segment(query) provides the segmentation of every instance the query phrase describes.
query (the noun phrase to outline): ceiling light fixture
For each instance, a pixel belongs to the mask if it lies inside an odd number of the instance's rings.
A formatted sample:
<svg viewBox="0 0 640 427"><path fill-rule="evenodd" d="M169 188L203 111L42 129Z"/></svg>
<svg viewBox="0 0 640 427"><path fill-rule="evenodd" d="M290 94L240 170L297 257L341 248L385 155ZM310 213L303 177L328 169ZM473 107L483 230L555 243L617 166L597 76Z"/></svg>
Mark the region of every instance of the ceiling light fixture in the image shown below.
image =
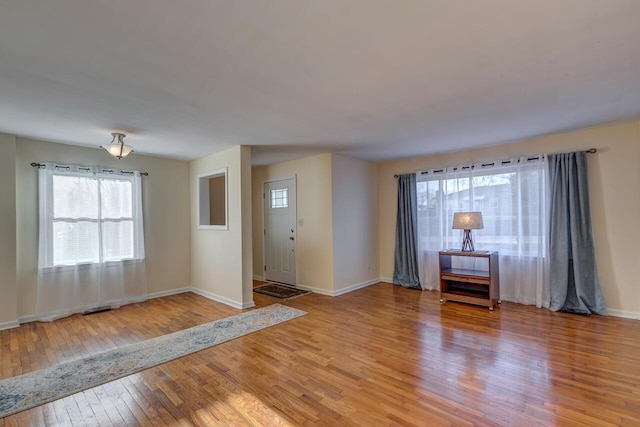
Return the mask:
<svg viewBox="0 0 640 427"><path fill-rule="evenodd" d="M113 138L110 144L100 147L107 151L111 155L119 159L122 159L128 156L133 151L132 147L124 143L124 139L126 135L122 133L112 133Z"/></svg>

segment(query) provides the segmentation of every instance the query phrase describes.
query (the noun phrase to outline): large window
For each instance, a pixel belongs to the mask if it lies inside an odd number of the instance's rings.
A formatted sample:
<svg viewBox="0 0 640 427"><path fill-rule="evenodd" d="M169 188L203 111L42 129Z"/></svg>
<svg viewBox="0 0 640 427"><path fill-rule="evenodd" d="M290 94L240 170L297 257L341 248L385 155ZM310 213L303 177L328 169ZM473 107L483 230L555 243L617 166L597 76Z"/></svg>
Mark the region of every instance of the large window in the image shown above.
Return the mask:
<svg viewBox="0 0 640 427"><path fill-rule="evenodd" d="M500 259L501 297L506 300L528 304L545 305L547 301L545 282L547 250L546 232L547 222L546 204L547 168L544 156L458 167L453 167L426 171L417 173L417 194L420 276L421 282L426 289L435 289L439 288L437 252L444 249L461 249L462 231L452 229L454 212L479 211L483 214L484 230L472 230L475 250L499 251Z"/></svg>
<svg viewBox="0 0 640 427"><path fill-rule="evenodd" d="M44 173L41 185L45 186L40 200L41 226L45 227L45 233L41 233L41 248L45 250L39 266L44 267L68 266L140 259L144 258L144 249L143 245L140 191L135 181L141 179L133 173L115 172L111 170L92 170L88 168L54 167Z"/></svg>
<svg viewBox="0 0 640 427"><path fill-rule="evenodd" d="M532 256L544 256L546 250L545 217L542 198L545 193L545 166L542 161L530 162L523 164L514 161L502 166L484 167L453 168L449 171L443 170L438 173L419 174L417 185L419 232L425 250L458 249L461 241L461 230L451 230L454 212L475 211L483 212L484 229L473 231L475 245L476 249L497 250L503 255Z"/></svg>

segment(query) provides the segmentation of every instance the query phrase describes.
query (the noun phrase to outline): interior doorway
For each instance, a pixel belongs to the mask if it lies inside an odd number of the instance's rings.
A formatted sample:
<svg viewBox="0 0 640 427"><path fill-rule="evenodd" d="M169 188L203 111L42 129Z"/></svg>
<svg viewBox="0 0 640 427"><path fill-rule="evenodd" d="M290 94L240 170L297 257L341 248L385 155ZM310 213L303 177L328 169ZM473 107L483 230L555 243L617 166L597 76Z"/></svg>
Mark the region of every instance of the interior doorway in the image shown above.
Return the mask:
<svg viewBox="0 0 640 427"><path fill-rule="evenodd" d="M263 185L263 208L264 266L265 280L296 286L296 187L295 176L266 181Z"/></svg>

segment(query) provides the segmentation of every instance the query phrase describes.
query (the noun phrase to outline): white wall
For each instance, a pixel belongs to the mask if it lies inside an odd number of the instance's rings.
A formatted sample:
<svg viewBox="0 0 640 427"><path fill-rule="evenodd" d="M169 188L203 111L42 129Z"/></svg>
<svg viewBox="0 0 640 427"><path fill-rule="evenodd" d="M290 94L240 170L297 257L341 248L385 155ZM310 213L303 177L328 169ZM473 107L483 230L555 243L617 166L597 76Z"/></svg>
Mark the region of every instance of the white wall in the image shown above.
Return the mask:
<svg viewBox="0 0 640 427"><path fill-rule="evenodd" d="M257 276L263 276L263 248L262 223L263 207L262 194L264 181L295 175L297 187L297 219L304 221L302 226L298 221L296 237L297 269L297 284L315 291L328 294L333 292L333 268L332 213L331 154L327 153L271 165L254 167L252 171L253 231L253 261L254 271Z"/></svg>
<svg viewBox="0 0 640 427"><path fill-rule="evenodd" d="M37 170L30 166L30 162L49 162L95 166L130 168L148 172L150 176L142 178L142 188L146 257L145 264L149 294L160 293L190 286L189 260L190 256L189 213L189 167L188 162L134 154L122 160L115 159L102 150L47 142L17 137L16 176L17 192L16 221L13 228L17 231L18 316L22 317L34 314L37 279L38 227L38 201Z"/></svg>
<svg viewBox="0 0 640 427"><path fill-rule="evenodd" d="M249 147L235 146L226 150L190 162L191 210L191 283L195 291L215 300L240 308L253 307L251 249L251 178L250 159L251 153ZM228 203L228 230L199 229L197 218L198 213L197 186L197 175L227 167Z"/></svg>
<svg viewBox="0 0 640 427"><path fill-rule="evenodd" d="M378 257L378 228L377 224L378 192L378 178L377 165L373 163L338 154L332 154L331 158L332 180L332 200L334 293L338 294L342 291L350 289L377 281L379 276Z"/></svg>
<svg viewBox="0 0 640 427"><path fill-rule="evenodd" d="M0 182L0 329L17 326L17 315L16 246L16 179L15 175L16 139L13 135L0 134Z"/></svg>
<svg viewBox="0 0 640 427"><path fill-rule="evenodd" d="M597 261L602 291L611 314L640 318L640 289L638 277L638 267L640 263L640 252L637 247L640 237L640 121L632 121L536 138L502 145L433 156L419 157L383 163L379 165L379 222L380 244L380 276L391 279L393 272L397 189L394 174L447 166L510 158L518 156L583 150L593 147L598 149L597 154L589 155L589 177L591 209Z"/></svg>

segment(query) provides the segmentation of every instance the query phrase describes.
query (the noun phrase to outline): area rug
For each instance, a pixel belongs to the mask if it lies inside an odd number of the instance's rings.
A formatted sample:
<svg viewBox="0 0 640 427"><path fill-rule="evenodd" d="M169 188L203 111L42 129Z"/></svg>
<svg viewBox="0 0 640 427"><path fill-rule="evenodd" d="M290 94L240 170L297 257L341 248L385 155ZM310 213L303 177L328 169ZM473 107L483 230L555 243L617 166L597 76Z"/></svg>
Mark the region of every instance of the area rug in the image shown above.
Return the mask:
<svg viewBox="0 0 640 427"><path fill-rule="evenodd" d="M271 283L254 288L254 292L278 298L284 300L289 300L310 293L310 291L306 290L297 289L292 287L276 284Z"/></svg>
<svg viewBox="0 0 640 427"><path fill-rule="evenodd" d="M0 418L38 406L120 378L216 345L307 314L306 312L278 304L274 304L263 308L257 309L166 335L125 346L96 355L0 381Z"/></svg>

